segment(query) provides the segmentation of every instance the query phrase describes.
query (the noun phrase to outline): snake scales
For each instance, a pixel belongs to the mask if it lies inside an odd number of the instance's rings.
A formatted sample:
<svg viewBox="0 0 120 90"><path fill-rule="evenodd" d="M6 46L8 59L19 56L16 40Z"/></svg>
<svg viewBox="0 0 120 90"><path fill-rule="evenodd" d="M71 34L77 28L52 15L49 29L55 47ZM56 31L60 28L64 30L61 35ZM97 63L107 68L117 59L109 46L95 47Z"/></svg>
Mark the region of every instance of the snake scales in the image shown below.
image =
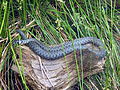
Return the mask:
<svg viewBox="0 0 120 90"><path fill-rule="evenodd" d="M24 33L20 30L15 30L19 33L23 40L16 40L12 43L15 44L24 44L30 48L34 53L38 55L42 58L49 60L55 60L65 56L66 55L67 55L71 53L75 50L78 51L76 50L81 50L88 49L90 51L95 53L96 55L97 56L101 58L103 58L106 54L106 52L104 48L103 48L104 46L100 39L98 39L95 37L87 37L75 39L76 40L66 42L59 45L54 46L50 47L47 46L42 43L42 42L37 40L33 38L27 39L27 38ZM101 49L99 50L95 50L88 46L86 45L88 44L90 44L88 43L93 44L98 47Z"/></svg>

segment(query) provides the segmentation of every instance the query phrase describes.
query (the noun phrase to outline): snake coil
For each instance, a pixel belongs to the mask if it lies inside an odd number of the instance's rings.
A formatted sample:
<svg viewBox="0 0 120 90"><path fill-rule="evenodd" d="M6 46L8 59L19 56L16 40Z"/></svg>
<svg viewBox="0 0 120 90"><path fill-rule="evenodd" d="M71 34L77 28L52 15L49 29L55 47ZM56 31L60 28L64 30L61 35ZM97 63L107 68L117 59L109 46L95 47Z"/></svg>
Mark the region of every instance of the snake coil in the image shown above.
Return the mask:
<svg viewBox="0 0 120 90"><path fill-rule="evenodd" d="M15 44L24 44L30 48L34 53L38 55L42 58L49 60L55 60L65 56L66 55L67 55L74 51L75 50L79 50L88 49L90 51L95 53L98 57L103 58L106 54L106 52L104 48L103 48L104 46L100 39L98 39L95 37L87 37L75 39L76 40L66 42L59 45L53 46L54 47L49 47L45 45L40 41L37 40L33 38L27 39L27 38L24 33L20 30L15 30L19 33L23 40L17 40L12 43ZM101 47L99 51L94 50L90 48L87 46L85 45L89 43L90 43L91 43L97 46L97 47Z"/></svg>

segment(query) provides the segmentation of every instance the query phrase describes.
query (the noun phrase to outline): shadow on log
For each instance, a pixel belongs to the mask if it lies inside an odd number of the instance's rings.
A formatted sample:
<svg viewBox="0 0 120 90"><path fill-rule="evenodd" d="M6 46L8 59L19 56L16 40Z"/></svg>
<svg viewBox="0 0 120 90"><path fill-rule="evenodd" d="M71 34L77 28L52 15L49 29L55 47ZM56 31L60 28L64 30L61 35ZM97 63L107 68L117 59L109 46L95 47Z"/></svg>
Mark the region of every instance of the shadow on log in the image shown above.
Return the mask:
<svg viewBox="0 0 120 90"><path fill-rule="evenodd" d="M83 78L84 78L91 75L95 74L99 72L102 72L105 61L105 60L103 57L100 61L98 56L97 58L95 54L96 53L90 52L90 51L86 49L81 51L77 51L69 54L62 58L55 60L49 61L51 60L46 60L41 58L37 55L32 52L29 48L25 46L21 46L22 50L22 63L24 67L24 73L26 77L27 83L35 90L63 90L70 89L70 87L77 83L78 79L78 72L79 72L81 77L82 74L81 74L83 71ZM19 73L18 69L16 65L13 65L12 68L15 72ZM20 49L18 48L16 48L16 52L19 56L20 54ZM19 59L18 58L18 62L21 63Z"/></svg>

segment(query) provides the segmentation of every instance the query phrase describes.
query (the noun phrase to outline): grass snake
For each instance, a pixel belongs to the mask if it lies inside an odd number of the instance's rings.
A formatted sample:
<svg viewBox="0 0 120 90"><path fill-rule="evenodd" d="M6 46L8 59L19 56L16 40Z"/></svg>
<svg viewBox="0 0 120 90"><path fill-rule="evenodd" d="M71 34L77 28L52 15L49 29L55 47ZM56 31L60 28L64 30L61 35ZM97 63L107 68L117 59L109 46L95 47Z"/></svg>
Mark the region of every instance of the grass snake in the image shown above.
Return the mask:
<svg viewBox="0 0 120 90"><path fill-rule="evenodd" d="M30 48L34 53L38 55L42 58L49 60L55 60L65 56L66 55L70 54L71 53L75 50L78 51L76 50L81 50L88 49L90 51L95 53L96 55L97 56L101 58L103 58L106 54L106 50L105 52L104 46L100 39L98 39L95 37L87 37L75 39L76 40L66 42L59 45L49 47L45 45L40 41L39 41L34 38L27 39L26 35L20 30L15 30L19 33L23 40L16 40L12 43L15 44L24 44ZM89 47L85 44L89 44L89 43L93 44L101 49L99 50L95 50L90 47Z"/></svg>

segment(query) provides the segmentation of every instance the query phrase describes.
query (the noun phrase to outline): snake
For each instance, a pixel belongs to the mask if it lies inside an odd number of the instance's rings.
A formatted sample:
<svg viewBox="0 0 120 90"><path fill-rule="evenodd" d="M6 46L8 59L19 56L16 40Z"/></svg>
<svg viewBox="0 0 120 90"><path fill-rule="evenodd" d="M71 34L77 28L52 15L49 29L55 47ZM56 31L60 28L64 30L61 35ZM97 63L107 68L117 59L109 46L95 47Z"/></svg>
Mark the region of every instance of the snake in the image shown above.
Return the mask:
<svg viewBox="0 0 120 90"><path fill-rule="evenodd" d="M65 42L58 45L50 46L46 46L48 45L43 44L43 42L39 41L38 40L34 38L30 38L28 39L24 33L24 32L20 30L16 30L16 33L17 31L20 35L22 39L23 40L14 40L13 44L25 45L30 48L33 52L42 58L48 60L56 60L60 58L65 56L66 55L70 54L70 53L74 52L74 50L78 51L87 49L92 52L96 54L96 56L100 57L101 58L105 57L106 53L106 50L104 49L104 45L101 40L95 37L85 37L74 39L75 40ZM98 47L101 49L99 50L95 50L87 46L88 43L89 45L89 43L93 44Z"/></svg>

